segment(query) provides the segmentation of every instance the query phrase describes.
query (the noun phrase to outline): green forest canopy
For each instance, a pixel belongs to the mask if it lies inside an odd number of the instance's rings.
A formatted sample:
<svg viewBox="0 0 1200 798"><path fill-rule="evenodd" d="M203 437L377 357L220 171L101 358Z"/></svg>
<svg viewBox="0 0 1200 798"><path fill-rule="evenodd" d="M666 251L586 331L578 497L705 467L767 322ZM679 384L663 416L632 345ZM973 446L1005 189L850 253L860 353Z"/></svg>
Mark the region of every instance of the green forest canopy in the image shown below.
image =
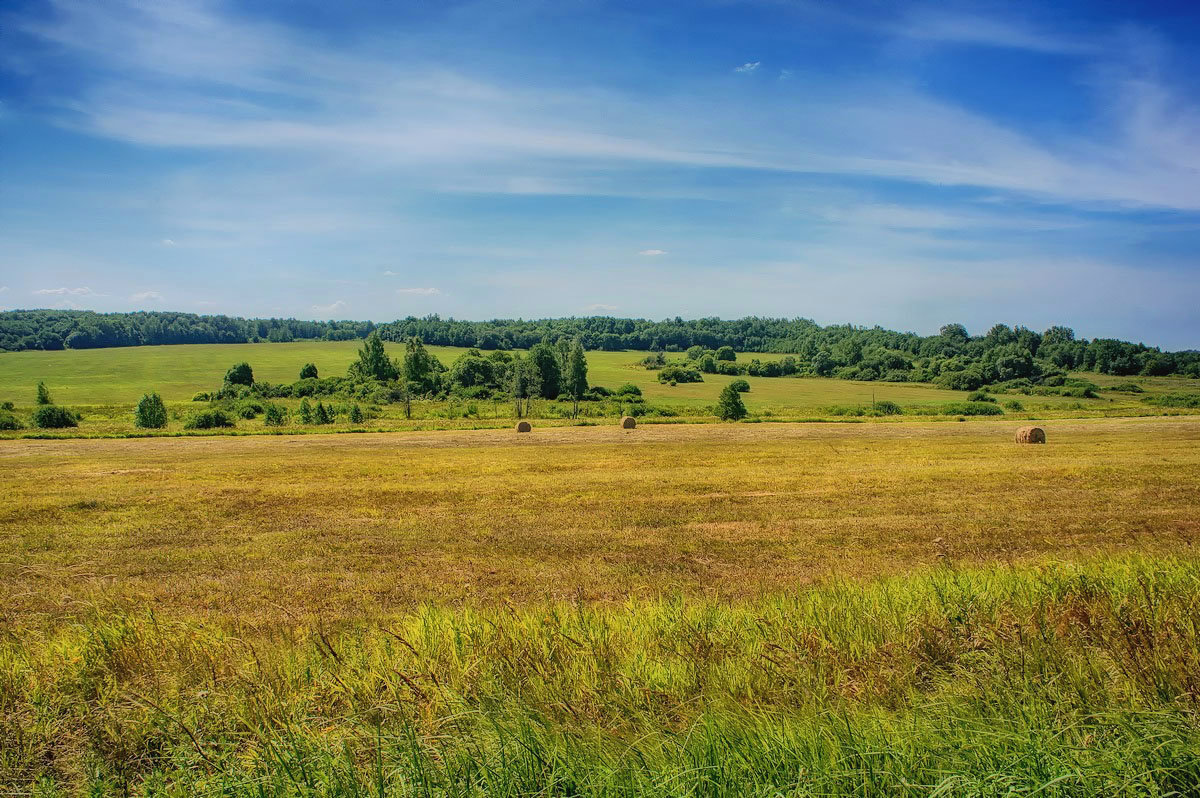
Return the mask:
<svg viewBox="0 0 1200 798"><path fill-rule="evenodd" d="M774 352L796 354L802 373L858 379L901 381L961 372L968 376L964 384L1034 376L1046 368L1089 371L1120 375L1182 375L1200 378L1200 351L1170 352L1116 339L1078 339L1070 328L1056 326L1042 332L997 323L984 335L971 336L961 324L947 324L934 336L849 325L821 326L810 320L749 317L730 321L715 318L652 320L593 317L528 320L461 321L432 315L377 325L369 321L308 321L292 319L251 319L170 312L102 313L72 310L23 310L0 312L0 350L84 348L194 343L280 342L317 339L340 340L363 338L376 329L384 340L401 342L417 336L428 344L477 348L482 350L526 349L543 340L580 339L585 350L657 350L680 353L694 346L715 350L727 346L742 352Z"/></svg>

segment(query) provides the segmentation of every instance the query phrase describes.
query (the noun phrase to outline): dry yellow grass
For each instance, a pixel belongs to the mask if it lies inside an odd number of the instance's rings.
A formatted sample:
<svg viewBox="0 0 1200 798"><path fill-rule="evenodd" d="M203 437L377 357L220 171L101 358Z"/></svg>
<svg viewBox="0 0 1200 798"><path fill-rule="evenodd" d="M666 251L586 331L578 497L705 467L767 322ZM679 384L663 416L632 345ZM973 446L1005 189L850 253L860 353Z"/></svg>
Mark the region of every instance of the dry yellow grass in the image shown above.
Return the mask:
<svg viewBox="0 0 1200 798"><path fill-rule="evenodd" d="M934 565L1080 558L1108 552L1189 553L1200 532L1200 422L1185 418L1061 420L1047 425L1050 446L1016 446L1011 421L890 425L733 425L617 427L539 428L524 436L510 430L325 436L2 442L0 448L0 602L7 623L63 619L97 602L117 601L180 617L213 617L267 625L298 618L354 619L407 609L424 600L482 602L576 599L606 601L676 592L738 598L838 577L865 578Z"/></svg>

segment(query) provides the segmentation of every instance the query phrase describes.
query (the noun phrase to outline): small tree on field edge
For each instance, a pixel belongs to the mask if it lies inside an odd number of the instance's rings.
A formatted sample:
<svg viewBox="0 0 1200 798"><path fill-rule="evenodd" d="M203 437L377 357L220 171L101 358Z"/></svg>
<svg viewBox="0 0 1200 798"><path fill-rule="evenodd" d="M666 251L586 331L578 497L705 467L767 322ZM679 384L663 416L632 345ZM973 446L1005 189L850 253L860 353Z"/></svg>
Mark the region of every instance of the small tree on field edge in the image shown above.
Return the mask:
<svg viewBox="0 0 1200 798"><path fill-rule="evenodd" d="M319 377L317 367L312 363L307 363L301 370L299 374L299 379L315 379Z"/></svg>
<svg viewBox="0 0 1200 798"><path fill-rule="evenodd" d="M723 421L735 421L744 418L748 413L738 391L731 385L727 385L722 391L719 397L716 409L717 414Z"/></svg>
<svg viewBox="0 0 1200 798"><path fill-rule="evenodd" d="M155 392L143 396L136 406L135 415L135 427L151 429L160 429L166 427L168 422L167 410L159 394Z"/></svg>
<svg viewBox="0 0 1200 798"><path fill-rule="evenodd" d="M311 424L313 421L313 413L311 405L306 397L301 402L299 408L299 415L301 423L306 424Z"/></svg>
<svg viewBox="0 0 1200 798"><path fill-rule="evenodd" d="M39 405L48 405L53 404L50 394L44 382L39 382L37 388L36 403Z"/></svg>
<svg viewBox="0 0 1200 798"><path fill-rule="evenodd" d="M264 413L264 425L273 427L282 426L286 420L286 410L280 405L272 403L266 405Z"/></svg>
<svg viewBox="0 0 1200 798"><path fill-rule="evenodd" d="M227 372L224 379L225 383L231 385L239 385L252 386L254 381L252 370L249 364L245 362L241 362L231 367Z"/></svg>

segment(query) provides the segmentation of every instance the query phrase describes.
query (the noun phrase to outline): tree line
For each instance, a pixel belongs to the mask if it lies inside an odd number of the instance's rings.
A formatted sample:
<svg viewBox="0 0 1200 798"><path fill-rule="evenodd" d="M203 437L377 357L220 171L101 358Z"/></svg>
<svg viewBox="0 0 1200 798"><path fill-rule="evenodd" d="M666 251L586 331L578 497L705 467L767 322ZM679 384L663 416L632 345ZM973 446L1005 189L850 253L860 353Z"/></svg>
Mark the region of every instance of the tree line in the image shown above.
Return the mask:
<svg viewBox="0 0 1200 798"><path fill-rule="evenodd" d="M1143 344L1105 338L1078 338L1070 327L1054 326L1042 332L997 323L983 335L971 335L962 324L947 324L934 336L850 325L819 325L810 320L751 317L729 321L715 318L654 320L593 317L530 320L463 321L432 316L412 317L376 326L372 322L257 319L160 312L114 313L40 310L0 312L0 350L109 347L174 343L214 343L365 338L376 330L384 341L405 342L418 337L426 344L466 347L486 352L530 349L542 341L578 340L585 351L644 350L681 353L698 347L703 351L774 352L795 355L798 373L868 380L929 381L955 374L942 380L966 387L1022 378L1034 378L1046 370L1085 371L1118 375L1177 375L1200 377L1200 351L1167 352Z"/></svg>

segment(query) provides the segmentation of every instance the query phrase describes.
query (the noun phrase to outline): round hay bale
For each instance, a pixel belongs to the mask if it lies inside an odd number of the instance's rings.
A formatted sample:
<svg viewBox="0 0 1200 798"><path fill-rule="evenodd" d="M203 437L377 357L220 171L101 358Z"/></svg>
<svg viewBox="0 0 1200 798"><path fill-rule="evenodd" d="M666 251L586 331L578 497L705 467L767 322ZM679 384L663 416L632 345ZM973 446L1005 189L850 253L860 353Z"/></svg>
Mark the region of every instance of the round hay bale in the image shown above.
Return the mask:
<svg viewBox="0 0 1200 798"><path fill-rule="evenodd" d="M1046 438L1045 431L1039 427L1030 426L1018 429L1016 433L1016 442L1020 444L1046 444Z"/></svg>
<svg viewBox="0 0 1200 798"><path fill-rule="evenodd" d="M531 432L532 426L529 421L521 420L516 426L516 431L519 433L526 433Z"/></svg>
<svg viewBox="0 0 1200 798"><path fill-rule="evenodd" d="M621 418L620 423L621 428L629 430L630 429L635 429L637 425L636 419L631 416L625 416Z"/></svg>

